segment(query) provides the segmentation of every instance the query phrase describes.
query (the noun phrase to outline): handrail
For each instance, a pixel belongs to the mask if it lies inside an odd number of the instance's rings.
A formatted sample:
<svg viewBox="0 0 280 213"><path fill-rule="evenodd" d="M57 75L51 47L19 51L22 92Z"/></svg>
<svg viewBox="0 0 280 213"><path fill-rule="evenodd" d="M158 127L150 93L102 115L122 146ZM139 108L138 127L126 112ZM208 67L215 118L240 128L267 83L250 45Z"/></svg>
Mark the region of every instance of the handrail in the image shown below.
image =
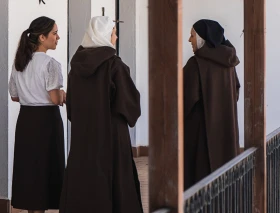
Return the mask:
<svg viewBox="0 0 280 213"><path fill-rule="evenodd" d="M188 204L188 208L185 209L186 213L190 211L189 204L193 203L191 208L198 205L196 198L200 195L206 191L204 190L214 184L214 188L212 190L216 191L215 189L219 190L220 184L227 184L224 182L222 182L217 185L218 181L220 181L221 176L228 175L232 172L233 176L228 178L237 177L237 173L244 172L244 167L246 171L251 168L248 167L253 167L253 163L248 166L244 166L243 164L248 161L253 162L254 154L258 148L253 147L245 151L206 177L184 192L184 197L185 205ZM280 170L278 170L278 166L280 168L280 132L280 128L278 128L266 136L267 150L267 169L268 192L267 190L268 198L268 204L270 204L270 208L268 205L268 213L272 212L273 209L280 205L277 200L280 200L280 196L275 191L280 191L280 182L278 183L277 181L280 176ZM167 209L161 209L152 213L168 213L171 211ZM252 189L248 188L245 192L245 198L249 199L250 194ZM249 205L243 204L244 206L242 208L250 209ZM241 187L245 187L248 182L246 182L240 185ZM253 177L253 173L251 173L248 180ZM239 168L236 172L233 170ZM203 198L207 200L207 197Z"/></svg>
<svg viewBox="0 0 280 213"><path fill-rule="evenodd" d="M153 213L170 213L171 211L172 210L168 209L164 208L166 209L162 209L154 211Z"/></svg>
<svg viewBox="0 0 280 213"><path fill-rule="evenodd" d="M214 181L219 177L224 174L228 171L230 170L239 163L247 158L255 152L258 149L253 147L245 151L215 171L205 178L200 181L196 184L184 192L184 200L188 200L200 190L201 190L205 187L210 184Z"/></svg>
<svg viewBox="0 0 280 213"><path fill-rule="evenodd" d="M271 138L272 140L275 136L280 135L280 128L279 128L275 130L266 136L266 141L267 143L271 141Z"/></svg>
<svg viewBox="0 0 280 213"><path fill-rule="evenodd" d="M271 213L276 212L279 210L280 202L280 181L279 183L280 175L280 128L278 128L267 136L266 147L267 173L266 177L267 185L267 213Z"/></svg>
<svg viewBox="0 0 280 213"><path fill-rule="evenodd" d="M226 210L230 210L234 212L252 212L253 196L253 186L255 163L255 157L257 148L250 148L227 163L203 179L188 190L184 192L184 209L185 213L196 213L200 211L205 212L225 212Z"/></svg>
<svg viewBox="0 0 280 213"><path fill-rule="evenodd" d="M184 198L185 204L187 201L192 202L190 199L195 203L194 197L197 196L200 191L203 190L210 185L215 183L220 177L231 171L239 165L240 167L240 163L247 159L252 159L253 154L256 152L257 148L253 147L248 149L224 165L206 177L184 192ZM279 139L280 141L280 128L278 128L266 136L267 149L268 165L267 164L268 172L268 189L270 189L271 181L275 179L270 179L274 177L280 178L280 173L278 169L274 176L274 171L272 166L275 165L274 168L278 167L278 161L271 161L277 157L271 158L278 153L280 154L280 144ZM280 196L276 194L276 196L274 191L268 190L268 204L270 203L275 205L279 205L271 202L276 199L280 198ZM168 209L161 209L152 213L168 213L172 211ZM280 184L277 183L277 181L273 181L274 185L280 192ZM268 208L268 212L271 212L269 206ZM242 167L239 171L244 170Z"/></svg>

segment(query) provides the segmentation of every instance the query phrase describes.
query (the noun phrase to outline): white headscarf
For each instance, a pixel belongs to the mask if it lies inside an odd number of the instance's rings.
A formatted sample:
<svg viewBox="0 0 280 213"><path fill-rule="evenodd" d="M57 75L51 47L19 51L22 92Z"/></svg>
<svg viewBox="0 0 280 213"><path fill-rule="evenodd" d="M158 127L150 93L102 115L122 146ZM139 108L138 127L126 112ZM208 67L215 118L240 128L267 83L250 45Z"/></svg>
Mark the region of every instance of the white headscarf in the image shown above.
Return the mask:
<svg viewBox="0 0 280 213"><path fill-rule="evenodd" d="M203 47L205 43L205 40L199 36L197 32L194 30L196 33L197 47L197 49L199 49Z"/></svg>
<svg viewBox="0 0 280 213"><path fill-rule="evenodd" d="M111 42L111 37L113 29L115 25L113 21L107 16L96 16L91 19L89 25L88 29L87 29L82 42L81 45L85 48L93 48L97 47L108 46L114 48L115 48L113 44Z"/></svg>

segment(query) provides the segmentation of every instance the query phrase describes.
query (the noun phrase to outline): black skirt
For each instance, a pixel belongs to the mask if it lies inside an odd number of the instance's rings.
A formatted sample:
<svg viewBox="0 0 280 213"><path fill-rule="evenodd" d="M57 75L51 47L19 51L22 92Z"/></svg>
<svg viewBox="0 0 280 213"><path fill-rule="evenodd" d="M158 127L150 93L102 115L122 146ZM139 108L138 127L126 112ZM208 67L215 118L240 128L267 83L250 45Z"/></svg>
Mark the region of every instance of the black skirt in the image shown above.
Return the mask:
<svg viewBox="0 0 280 213"><path fill-rule="evenodd" d="M63 179L65 165L64 142L64 135L63 124L58 106L21 106L20 112L17 121L15 137L14 162L12 189L12 206L17 209L34 210L58 209Z"/></svg>

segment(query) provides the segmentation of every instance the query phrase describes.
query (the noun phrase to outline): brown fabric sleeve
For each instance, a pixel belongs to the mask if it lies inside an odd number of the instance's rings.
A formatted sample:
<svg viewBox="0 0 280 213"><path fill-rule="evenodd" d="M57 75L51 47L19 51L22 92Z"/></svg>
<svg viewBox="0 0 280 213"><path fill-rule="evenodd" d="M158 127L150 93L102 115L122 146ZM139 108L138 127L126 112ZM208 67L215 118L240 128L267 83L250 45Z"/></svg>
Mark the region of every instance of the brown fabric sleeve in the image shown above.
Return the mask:
<svg viewBox="0 0 280 213"><path fill-rule="evenodd" d="M200 89L199 70L198 65L196 59L193 57L189 59L189 60L183 69L184 75L184 116L188 116L192 109L195 104L199 101L200 97Z"/></svg>
<svg viewBox="0 0 280 213"><path fill-rule="evenodd" d="M66 100L66 101L67 117L70 122L71 120L71 97L70 99L71 95L71 74L68 75L67 83L67 87Z"/></svg>
<svg viewBox="0 0 280 213"><path fill-rule="evenodd" d="M130 72L129 67L124 64L123 62L119 61L116 63L118 64L115 69L113 79L112 79L116 89L114 101L112 106L114 111L117 113L121 114L125 119L131 128L132 127L133 127L141 114L140 103L140 95L138 91L135 86L135 85L130 76Z"/></svg>
<svg viewBox="0 0 280 213"><path fill-rule="evenodd" d="M237 102L239 99L239 91L241 86L237 75L236 70L235 70L236 84L236 88Z"/></svg>

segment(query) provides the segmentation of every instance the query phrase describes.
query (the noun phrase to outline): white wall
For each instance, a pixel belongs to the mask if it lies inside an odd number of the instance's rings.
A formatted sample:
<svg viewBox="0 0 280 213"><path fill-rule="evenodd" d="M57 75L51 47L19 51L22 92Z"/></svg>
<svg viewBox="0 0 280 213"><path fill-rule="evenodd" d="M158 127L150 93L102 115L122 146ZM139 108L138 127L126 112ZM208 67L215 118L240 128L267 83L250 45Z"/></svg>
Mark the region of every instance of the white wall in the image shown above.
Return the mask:
<svg viewBox="0 0 280 213"><path fill-rule="evenodd" d="M77 50L81 43L85 33L85 31L88 27L91 16L91 0L86 0L80 1L74 0L70 0L68 1L69 7L69 15L68 13L69 21L68 19L69 25L69 32L68 30L69 35L68 56L69 54L68 68L68 72L69 72L71 68L70 63L73 56ZM71 140L71 123L72 122L68 121L68 144L67 142L68 148L68 154L70 150Z"/></svg>
<svg viewBox="0 0 280 213"><path fill-rule="evenodd" d="M243 27L243 1L219 0L210 0L212 1L200 0L193 1L187 0L183 0L183 59L184 65L193 54L188 39L190 30L194 22L202 18L214 19L220 22L225 29L225 35L235 46L241 62L237 67L237 72L242 86L238 105L240 136L240 143L243 147L244 141L244 76L244 38L242 33ZM9 2L10 11L9 16L9 75L17 45L21 32L27 28L32 20L37 17L43 15L49 16L57 21L61 38L56 51L49 51L49 54L53 56L62 63L64 79L66 86L67 60L67 3L53 0L46 1L46 5L31 4L27 4L19 0L14 0ZM141 100L142 114L137 123L136 130L136 142L133 146L148 146L148 130L148 65L148 0L136 0L136 6L135 21L136 29L135 33L136 61L136 70L131 70L136 80L136 85L141 94ZM280 54L280 44L277 37L280 27L274 24L275 20L279 20L280 12L276 9L280 6L280 2L276 0L267 2L267 35L267 82L266 86L267 114L267 134L280 126L280 107L277 106L278 102L277 95L280 88L278 81L280 74L276 67L278 58ZM18 104L9 102L9 165L13 165L13 156L14 136L15 126L19 108ZM123 34L128 34L132 30L124 26L121 28ZM66 125L65 107L61 109L65 127ZM9 183L11 186L12 166L9 167ZM119 48L132 48L124 45ZM25 17L23 20L17 17ZM223 10L217 9L215 8L223 8ZM65 137L67 135L65 128Z"/></svg>
<svg viewBox="0 0 280 213"><path fill-rule="evenodd" d="M60 62L63 70L64 84L66 87L67 77L67 34L68 30L67 21L67 1L47 0L45 5L43 4L39 5L37 1L27 3L27 2L20 0L13 0L9 2L9 42L8 40L9 47L9 75L10 77L11 70L17 47L18 42L22 32L28 28L32 20L40 16L47 16L55 20L58 26L58 32L61 38L55 51L48 51L49 56L50 55ZM12 170L13 160L14 137L16 122L19 110L19 104L9 101L9 166L10 164L9 173L9 198L11 195ZM67 138L66 107L62 107L61 111L64 124L64 128L65 142Z"/></svg>
<svg viewBox="0 0 280 213"><path fill-rule="evenodd" d="M101 16L102 14L102 7L106 8L105 9L105 16L109 16L110 17L114 20L115 20L115 0L91 0L91 13L92 17L97 16Z"/></svg>
<svg viewBox="0 0 280 213"><path fill-rule="evenodd" d="M224 0L213 0L209 1L205 0L199 0L193 1L187 0L183 0L183 64L186 64L187 60L193 55L191 47L188 41L192 25L198 20L203 18L214 19L220 22L225 29L225 35L235 46L241 62L237 68L237 72L242 86L243 86L244 76L244 38L242 33L243 29L243 1L239 0L238 1ZM136 84L141 94L141 102L142 114L137 123L136 140L136 146L147 146L149 137L148 124L149 121L148 116L149 116L148 111L149 110L148 103L149 96L148 95L148 0L136 0ZM238 114L240 133L240 143L243 147L244 139L244 87L242 87L240 93L240 100L238 103ZM217 8L224 8L218 10Z"/></svg>
<svg viewBox="0 0 280 213"><path fill-rule="evenodd" d="M68 48L69 54L69 64L74 54L80 45L84 36L86 30L89 24L89 23L91 16L91 0L85 0L81 1L73 0L69 0L69 50Z"/></svg>
<svg viewBox="0 0 280 213"><path fill-rule="evenodd" d="M119 40L118 38L119 44L119 56L122 58L123 62L127 64L130 68L130 75L134 82L136 82L136 57L137 59L136 52L136 0L120 0L119 3L119 19L125 23L119 23ZM136 135L136 129L135 127L133 128L129 128L131 143L133 147L137 146ZM136 127L138 124L137 122Z"/></svg>
<svg viewBox="0 0 280 213"><path fill-rule="evenodd" d="M240 99L238 103L238 114L240 134L240 143L242 147L244 144L244 37L242 33L243 27L244 25L243 0L234 1L228 0L210 0L212 1L200 0L193 1L187 0L183 0L184 12L183 10L184 22L184 63L186 63L188 59L192 54L191 48L188 42L189 32L193 23L199 19L204 18L214 19L220 22L225 29L225 35L235 46L241 62L237 67L237 72L242 88L241 87ZM280 1L276 0L267 1L266 17L267 29L266 45L267 43L266 58L267 62L266 65L267 69L266 78L266 134L270 133L274 130L280 127L280 111L278 95L280 90L280 83L279 85L280 73L278 68L278 64L280 53L280 45L279 38L280 26L274 22L280 19L280 13L278 8L280 7ZM218 8L224 8L222 9L216 9Z"/></svg>
<svg viewBox="0 0 280 213"><path fill-rule="evenodd" d="M141 95L141 116L137 122L136 131L136 146L148 146L149 136L149 105L148 107L149 101L149 95L148 90L149 90L148 67L148 9L148 0L136 0L136 85Z"/></svg>
<svg viewBox="0 0 280 213"><path fill-rule="evenodd" d="M267 20L267 39L266 37L267 51L266 56L267 62L266 66L267 70L266 81L266 104L267 108L266 113L266 125L267 123L266 130L267 134L271 133L274 130L280 126L280 101L279 96L280 90L280 86L279 82L280 78L279 64L280 50L279 36L280 30L280 26L277 22L280 18L280 14L279 10L280 6L280 0L271 0L267 2L267 11L266 13L267 17L266 22Z"/></svg>
<svg viewBox="0 0 280 213"><path fill-rule="evenodd" d="M197 0L193 1L189 0L183 0L183 63L185 65L188 59L193 55L191 46L188 41L192 25L198 20L203 18L216 20L224 27L225 31L225 37L230 40L237 50L237 54L239 58L241 63L237 67L237 73L241 84L240 97L238 104L238 113L240 141L242 147L244 143L244 80L244 37L242 33L244 26L243 0L234 0L236 1L228 0ZM276 2L278 0L272 0Z"/></svg>
<svg viewBox="0 0 280 213"><path fill-rule="evenodd" d="M0 48L1 46L0 53L0 198L8 198L8 171L10 166L8 163L8 98L7 93L8 83L7 79L8 79L8 24L8 0L1 0L0 5Z"/></svg>
<svg viewBox="0 0 280 213"><path fill-rule="evenodd" d="M137 87L141 94L141 106L142 114L137 123L136 128L130 129L130 131L132 146L148 146L148 8L147 10L148 0L120 0L120 20L125 22L124 23L120 23L119 36L120 49L119 54L122 59L130 68L132 78L135 82ZM78 33L73 31L79 24L79 29L83 26L87 25L88 15L86 10L84 16L77 21L75 16L80 16L79 12L76 14L74 10L75 4L74 0L72 0L70 6L70 41L70 60L76 48L71 44L80 44L81 40L80 36L71 36ZM115 0L106 0L102 1L98 0L90 0L91 16L98 16L102 14L101 8L105 6L105 15L109 16L113 19L115 19ZM79 7L78 11L81 11L82 7ZM82 29L82 34L84 34L84 29Z"/></svg>

